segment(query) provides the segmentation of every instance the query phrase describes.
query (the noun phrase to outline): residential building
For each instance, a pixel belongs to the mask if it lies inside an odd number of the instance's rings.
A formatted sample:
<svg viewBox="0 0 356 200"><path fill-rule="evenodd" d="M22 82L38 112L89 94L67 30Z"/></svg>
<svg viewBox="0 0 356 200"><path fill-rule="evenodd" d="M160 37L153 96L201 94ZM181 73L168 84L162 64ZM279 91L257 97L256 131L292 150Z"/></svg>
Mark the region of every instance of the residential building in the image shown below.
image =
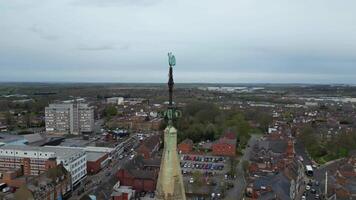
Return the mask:
<svg viewBox="0 0 356 200"><path fill-rule="evenodd" d="M158 151L161 143L161 140L160 135L154 135L143 141L139 147L138 146L137 152L138 154L143 156L146 159L152 158L154 154L154 153Z"/></svg>
<svg viewBox="0 0 356 200"><path fill-rule="evenodd" d="M51 104L45 108L45 114L46 132L52 133L69 134L79 134L85 132L92 132L94 127L94 111L93 107L88 106L88 104L78 103L75 102L73 103Z"/></svg>
<svg viewBox="0 0 356 200"><path fill-rule="evenodd" d="M136 156L135 158L126 164L117 172L117 176L119 180L121 185L126 186L130 186L137 192L145 191L146 192L154 192L156 189L158 175L160 164L160 160L153 159L149 160L144 160L143 156Z"/></svg>
<svg viewBox="0 0 356 200"><path fill-rule="evenodd" d="M71 189L71 177L69 172L65 168L62 164L57 166L50 169L46 172L36 177L32 177L28 179L25 183L18 188L14 194L14 200L27 200L40 199L44 200L51 199L62 199L66 197L69 193Z"/></svg>
<svg viewBox="0 0 356 200"><path fill-rule="evenodd" d="M222 156L235 156L236 154L236 146L237 142L235 133L230 133L232 132L224 134L219 140L218 140L212 144L212 151L213 155Z"/></svg>
<svg viewBox="0 0 356 200"><path fill-rule="evenodd" d="M193 141L190 139L186 139L184 140L179 144L178 145L178 149L179 153L185 154L190 153L193 149Z"/></svg>

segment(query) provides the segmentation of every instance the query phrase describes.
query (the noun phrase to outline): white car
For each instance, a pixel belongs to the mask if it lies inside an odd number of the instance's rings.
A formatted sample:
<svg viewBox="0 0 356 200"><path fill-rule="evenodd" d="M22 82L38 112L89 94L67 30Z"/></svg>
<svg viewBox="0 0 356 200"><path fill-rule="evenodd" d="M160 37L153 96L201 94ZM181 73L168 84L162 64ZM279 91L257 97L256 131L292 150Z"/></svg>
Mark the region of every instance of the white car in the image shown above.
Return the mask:
<svg viewBox="0 0 356 200"><path fill-rule="evenodd" d="M2 192L5 193L9 192L11 188L10 187L6 187L2 189Z"/></svg>
<svg viewBox="0 0 356 200"><path fill-rule="evenodd" d="M194 183L194 178L190 178L189 183Z"/></svg>
<svg viewBox="0 0 356 200"><path fill-rule="evenodd" d="M130 155L129 159L131 160L136 156L133 154L131 155Z"/></svg>
<svg viewBox="0 0 356 200"><path fill-rule="evenodd" d="M308 185L306 187L307 192L308 191L312 188Z"/></svg>

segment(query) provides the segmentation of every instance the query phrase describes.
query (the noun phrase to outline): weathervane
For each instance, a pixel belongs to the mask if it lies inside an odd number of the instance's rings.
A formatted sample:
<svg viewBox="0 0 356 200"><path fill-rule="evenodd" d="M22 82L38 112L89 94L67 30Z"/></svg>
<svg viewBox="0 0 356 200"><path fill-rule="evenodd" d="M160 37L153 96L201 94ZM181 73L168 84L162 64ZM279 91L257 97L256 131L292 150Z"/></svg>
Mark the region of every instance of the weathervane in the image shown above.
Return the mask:
<svg viewBox="0 0 356 200"><path fill-rule="evenodd" d="M171 53L168 53L169 72L168 89L169 87L169 105L168 109L165 113L164 115L168 118L168 122L171 126L172 124L174 119L178 118L181 114L181 112L176 109L173 105L173 89L174 85L173 74L173 66L177 65L176 64L176 60L174 55L170 52Z"/></svg>

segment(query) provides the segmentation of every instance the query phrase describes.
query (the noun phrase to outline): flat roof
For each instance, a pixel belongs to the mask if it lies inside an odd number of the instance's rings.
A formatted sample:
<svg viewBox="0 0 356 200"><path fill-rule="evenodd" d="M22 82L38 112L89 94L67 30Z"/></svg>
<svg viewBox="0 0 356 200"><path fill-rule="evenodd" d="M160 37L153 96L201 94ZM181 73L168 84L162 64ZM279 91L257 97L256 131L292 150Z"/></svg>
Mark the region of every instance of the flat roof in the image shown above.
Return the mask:
<svg viewBox="0 0 356 200"><path fill-rule="evenodd" d="M23 135L15 135L11 134L1 133L0 136L0 142L8 143L13 142L17 140L22 140L24 139Z"/></svg>
<svg viewBox="0 0 356 200"><path fill-rule="evenodd" d="M6 145L8 146L4 146L0 147L0 149L15 150L30 151L47 152L51 152L55 153L56 157L65 159L70 157L75 154L81 153L85 153L85 151L81 149L77 148L64 147L54 146L47 146L41 147L22 145Z"/></svg>
<svg viewBox="0 0 356 200"><path fill-rule="evenodd" d="M87 156L87 161L96 161L105 155L106 155L106 153L96 152L86 152Z"/></svg>

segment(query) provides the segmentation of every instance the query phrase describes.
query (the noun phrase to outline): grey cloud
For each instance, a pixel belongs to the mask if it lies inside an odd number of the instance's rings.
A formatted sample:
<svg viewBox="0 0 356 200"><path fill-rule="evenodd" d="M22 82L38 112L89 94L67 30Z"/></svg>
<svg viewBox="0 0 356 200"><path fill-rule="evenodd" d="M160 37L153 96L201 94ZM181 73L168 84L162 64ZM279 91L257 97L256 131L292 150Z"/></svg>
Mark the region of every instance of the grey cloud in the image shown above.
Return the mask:
<svg viewBox="0 0 356 200"><path fill-rule="evenodd" d="M86 45L80 44L82 45L77 45L79 46L75 49L82 51L103 51L119 49L120 50L127 50L131 47L130 46L129 44L125 44L119 45L111 44L93 45Z"/></svg>
<svg viewBox="0 0 356 200"><path fill-rule="evenodd" d="M121 6L143 6L143 7L155 5L162 0L77 0L71 3L72 5L83 6L97 6L102 7Z"/></svg>
<svg viewBox="0 0 356 200"><path fill-rule="evenodd" d="M28 28L28 30L38 35L40 38L51 41L57 40L60 38L56 35L52 34L50 34L43 29L36 25L32 25L32 26Z"/></svg>
<svg viewBox="0 0 356 200"><path fill-rule="evenodd" d="M351 82L356 83L353 74L356 74L356 38L355 13L356 1L352 0L337 1L331 0L304 0L294 1L276 0L272 1L248 0L69 0L0 0L0 20L0 39L0 80L25 77L29 80L45 80L47 74L53 73L53 69L60 69L55 75L56 80L80 81L92 76L98 77L94 81L134 81L160 82L166 80L167 52L172 51L177 57L177 81L224 82L265 82ZM22 75L24 69L31 69ZM88 74L79 73L88 70ZM74 67L77 71L71 72Z"/></svg>
<svg viewBox="0 0 356 200"><path fill-rule="evenodd" d="M113 50L115 49L115 46L113 45L106 45L92 46L84 45L80 45L76 48L79 50L84 51L98 51Z"/></svg>

